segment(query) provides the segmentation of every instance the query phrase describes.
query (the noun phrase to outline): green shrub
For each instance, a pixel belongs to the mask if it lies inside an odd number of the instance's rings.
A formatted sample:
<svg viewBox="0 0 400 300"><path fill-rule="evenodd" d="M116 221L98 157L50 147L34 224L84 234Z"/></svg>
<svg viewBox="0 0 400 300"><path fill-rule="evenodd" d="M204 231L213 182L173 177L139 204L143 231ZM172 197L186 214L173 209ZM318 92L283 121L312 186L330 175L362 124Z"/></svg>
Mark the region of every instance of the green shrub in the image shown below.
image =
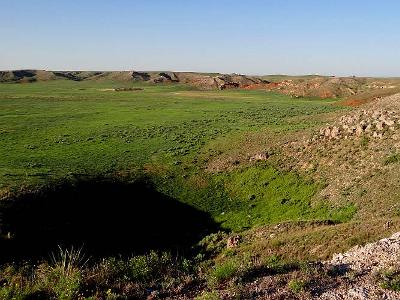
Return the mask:
<svg viewBox="0 0 400 300"><path fill-rule="evenodd" d="M71 249L65 249L60 248L58 253L52 255L50 264L43 264L38 267L36 271L36 285L39 290L44 290L51 294L53 294L59 299L75 299L79 293L83 279L81 270L85 267L87 260L83 254L81 249L74 249L72 246Z"/></svg>
<svg viewBox="0 0 400 300"><path fill-rule="evenodd" d="M231 279L239 273L240 266L238 262L235 260L231 259L215 266L214 267L211 271L209 277L209 282L211 285L220 283L227 280Z"/></svg>
<svg viewBox="0 0 400 300"><path fill-rule="evenodd" d="M131 286L130 295L140 299L146 296L148 289L166 290L167 291L180 284L190 282L195 276L193 271L197 265L194 261L183 258L176 257L167 252L159 253L152 251L145 255L134 256L128 259L109 258L103 259L100 263L89 270L93 284L99 286L108 287L114 285L119 286L127 285Z"/></svg>
<svg viewBox="0 0 400 300"><path fill-rule="evenodd" d="M18 285L19 284L5 284L2 286L0 286L0 299L7 300L21 300L26 299L29 294L31 294L30 290Z"/></svg>
<svg viewBox="0 0 400 300"><path fill-rule="evenodd" d="M82 281L82 275L79 269L72 270L66 274L62 268L56 267L49 272L46 276L46 285L48 289L54 293L57 297L57 299L64 300L71 299L75 299L80 289Z"/></svg>
<svg viewBox="0 0 400 300"><path fill-rule="evenodd" d="M192 266L192 262L186 259L181 259L175 258L169 253L165 252L160 255L153 251L148 254L149 255L136 256L132 258L128 261L129 276L131 280L143 282L147 282L151 280L156 278L165 277L169 276L174 277L180 273L190 273Z"/></svg>
<svg viewBox="0 0 400 300"><path fill-rule="evenodd" d="M368 145L370 140L369 139L368 137L364 136L363 136L360 141L360 144L361 148L366 149Z"/></svg>
<svg viewBox="0 0 400 300"><path fill-rule="evenodd" d="M97 283L101 285L108 285L110 278L119 279L122 277L126 269L126 262L122 260L118 259L114 257L108 257L110 258L105 258L96 265L95 265L91 271L93 274L92 276Z"/></svg>
<svg viewBox="0 0 400 300"><path fill-rule="evenodd" d="M288 272L299 268L298 264L284 261L282 258L276 255L271 255L273 256L268 257L266 261L265 262L265 266L269 269L271 273L279 274L283 274Z"/></svg>
<svg viewBox="0 0 400 300"><path fill-rule="evenodd" d="M17 267L12 265L8 265L0 269L0 299L9 300L14 300L25 299L34 294L38 291L38 289L31 280L33 276L33 270L28 265L24 265L17 268Z"/></svg>
<svg viewBox="0 0 400 300"><path fill-rule="evenodd" d="M194 299L198 300L220 300L220 298L217 292L213 291L209 292L205 292L203 293L199 296Z"/></svg>
<svg viewBox="0 0 400 300"><path fill-rule="evenodd" d="M288 288L294 293L299 293L305 290L306 284L306 282L302 280L294 279L288 283Z"/></svg>
<svg viewBox="0 0 400 300"><path fill-rule="evenodd" d="M51 265L44 263L36 267L22 266L23 267L8 266L0 271L0 278L2 282L2 286L0 286L0 299L4 300L35 299L39 298L42 299L52 298L61 299L75 299L80 289L82 280L81 272L78 267L74 267L64 264L60 261L56 261L58 263Z"/></svg>
<svg viewBox="0 0 400 300"><path fill-rule="evenodd" d="M385 159L384 164L385 165L387 165L400 162L400 154L393 154L389 156Z"/></svg>
<svg viewBox="0 0 400 300"><path fill-rule="evenodd" d="M201 247L202 251L210 255L214 255L221 252L221 251L225 249L226 245L226 242L227 234L221 231L218 231L220 232L210 234L203 238L198 244L199 247Z"/></svg>
<svg viewBox="0 0 400 300"><path fill-rule="evenodd" d="M396 270L388 270L380 273L380 275L381 287L387 289L395 291L400 291L400 271Z"/></svg>
<svg viewBox="0 0 400 300"><path fill-rule="evenodd" d="M152 253L147 256L139 256L131 258L128 262L129 271L129 275L132 280L145 281L146 281L150 278L151 278L152 273L157 269L156 263L157 265L157 261L158 258L155 253Z"/></svg>

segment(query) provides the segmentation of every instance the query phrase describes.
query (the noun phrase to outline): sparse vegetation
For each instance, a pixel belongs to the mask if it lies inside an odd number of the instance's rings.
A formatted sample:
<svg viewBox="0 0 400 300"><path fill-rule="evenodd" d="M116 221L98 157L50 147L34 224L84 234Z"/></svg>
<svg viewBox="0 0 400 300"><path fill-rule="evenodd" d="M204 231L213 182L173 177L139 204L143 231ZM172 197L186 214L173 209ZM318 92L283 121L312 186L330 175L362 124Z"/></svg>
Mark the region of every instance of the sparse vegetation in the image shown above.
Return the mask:
<svg viewBox="0 0 400 300"><path fill-rule="evenodd" d="M289 288L292 292L297 294L301 292L305 289L306 285L305 281L294 279L290 281L288 285Z"/></svg>
<svg viewBox="0 0 400 300"><path fill-rule="evenodd" d="M211 291L213 292L205 292L201 294L201 295L196 298L196 300L220 300L220 297L219 297L217 292L215 291Z"/></svg>
<svg viewBox="0 0 400 300"><path fill-rule="evenodd" d="M387 157L384 162L384 165L388 165L400 162L400 154L396 154L398 153L394 154L393 154Z"/></svg>
<svg viewBox="0 0 400 300"><path fill-rule="evenodd" d="M400 291L400 272L397 270L394 269L390 270L384 270L380 272L378 276L379 278L378 280L383 288L388 289L395 291Z"/></svg>
<svg viewBox="0 0 400 300"><path fill-rule="evenodd" d="M368 137L364 136L363 136L360 141L360 146L364 149L366 149L369 143L370 139Z"/></svg>
<svg viewBox="0 0 400 300"><path fill-rule="evenodd" d="M112 296L116 298L124 297L143 298L149 289L153 289L166 293L182 284L190 284L195 278L195 262L182 258L174 257L168 253L159 253L151 252L147 255L135 256L129 259L108 258L95 263L82 264L82 252L75 250L60 250L60 255L50 263L44 262L36 266L27 264L20 267L10 265L0 268L0 280L2 284L0 288L0 299L24 299L41 295L47 299L76 299L80 297L104 297L108 299Z"/></svg>
<svg viewBox="0 0 400 300"><path fill-rule="evenodd" d="M209 276L209 282L212 286L213 285L224 282L225 281L231 279L238 274L240 266L236 259L230 259L220 264L217 264L211 271L210 275Z"/></svg>

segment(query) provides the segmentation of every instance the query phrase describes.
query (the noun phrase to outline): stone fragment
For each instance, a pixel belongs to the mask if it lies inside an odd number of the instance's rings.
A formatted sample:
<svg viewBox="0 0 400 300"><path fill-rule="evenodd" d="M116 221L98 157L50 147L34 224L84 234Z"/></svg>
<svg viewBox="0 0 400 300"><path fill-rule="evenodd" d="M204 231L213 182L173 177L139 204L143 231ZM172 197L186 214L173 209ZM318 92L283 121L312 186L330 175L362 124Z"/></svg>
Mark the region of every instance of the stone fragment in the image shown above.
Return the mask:
<svg viewBox="0 0 400 300"><path fill-rule="evenodd" d="M383 131L385 126L385 123L381 121L379 122L377 122L376 127L377 130L379 131Z"/></svg>
<svg viewBox="0 0 400 300"><path fill-rule="evenodd" d="M369 123L365 129L365 133L366 131L368 133L372 131L372 125L370 124Z"/></svg>
<svg viewBox="0 0 400 300"><path fill-rule="evenodd" d="M325 129L324 133L325 137L330 137L331 133L331 129L329 127Z"/></svg>
<svg viewBox="0 0 400 300"><path fill-rule="evenodd" d="M240 236L238 235L230 237L227 240L227 248L230 249L236 248L240 242Z"/></svg>
<svg viewBox="0 0 400 300"><path fill-rule="evenodd" d="M340 132L339 127L334 126L331 131L330 134L331 138L336 138L338 137Z"/></svg>
<svg viewBox="0 0 400 300"><path fill-rule="evenodd" d="M363 130L364 131L362 126L360 125L359 124L356 128L355 133L357 136L361 136L363 134Z"/></svg>
<svg viewBox="0 0 400 300"><path fill-rule="evenodd" d="M255 155L250 158L250 161L264 161L268 159L269 157L268 153L262 152L264 153L259 153Z"/></svg>

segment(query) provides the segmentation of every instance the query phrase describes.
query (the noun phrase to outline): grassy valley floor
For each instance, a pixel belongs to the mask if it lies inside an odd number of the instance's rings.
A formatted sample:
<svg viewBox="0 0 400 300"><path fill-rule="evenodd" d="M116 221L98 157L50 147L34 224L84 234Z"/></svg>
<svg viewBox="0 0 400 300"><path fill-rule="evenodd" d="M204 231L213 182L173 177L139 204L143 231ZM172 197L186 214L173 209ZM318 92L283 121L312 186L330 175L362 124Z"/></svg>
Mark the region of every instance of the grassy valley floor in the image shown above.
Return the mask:
<svg viewBox="0 0 400 300"><path fill-rule="evenodd" d="M312 167L305 170L288 167L280 158L287 154L281 146L283 142L299 135L311 135L328 121L350 109L335 104L342 99L291 98L285 95L256 90L200 91L188 86L177 84L160 85L103 81L55 81L26 84L0 84L0 173L1 243L12 250L17 245L21 251L17 263L12 264L3 256L4 264L0 272L0 295L5 299L23 299L28 295L68 299L109 299L155 297L193 298L202 294L203 299L213 299L214 291L234 278L247 278L258 268L265 268L283 278L294 297L305 288L301 280L294 281L285 277L287 272L302 273L304 261L325 258L335 252L382 235L377 229L368 235L369 228L380 228L381 220L360 220L357 216L360 207L352 199L337 202L318 197L328 184L322 176L315 176ZM34 261L45 261L38 266L21 263L21 258L29 259L35 249ZM52 259L48 259L60 243L63 247ZM240 288L239 282L232 282L232 289ZM391 230L399 225L394 217ZM232 248L226 249L227 240L234 244ZM351 241L351 232L358 232Z"/></svg>

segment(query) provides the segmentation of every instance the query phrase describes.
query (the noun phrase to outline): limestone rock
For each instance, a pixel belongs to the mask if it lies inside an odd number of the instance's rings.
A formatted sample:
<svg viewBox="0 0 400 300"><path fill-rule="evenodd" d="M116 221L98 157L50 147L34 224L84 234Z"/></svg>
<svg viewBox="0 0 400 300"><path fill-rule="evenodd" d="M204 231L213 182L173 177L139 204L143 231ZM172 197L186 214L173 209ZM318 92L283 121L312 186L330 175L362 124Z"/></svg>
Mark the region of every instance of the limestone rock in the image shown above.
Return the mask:
<svg viewBox="0 0 400 300"><path fill-rule="evenodd" d="M241 240L239 235L237 235L235 236L229 237L227 240L227 247L228 249L232 249L237 247L239 245L240 241Z"/></svg>

